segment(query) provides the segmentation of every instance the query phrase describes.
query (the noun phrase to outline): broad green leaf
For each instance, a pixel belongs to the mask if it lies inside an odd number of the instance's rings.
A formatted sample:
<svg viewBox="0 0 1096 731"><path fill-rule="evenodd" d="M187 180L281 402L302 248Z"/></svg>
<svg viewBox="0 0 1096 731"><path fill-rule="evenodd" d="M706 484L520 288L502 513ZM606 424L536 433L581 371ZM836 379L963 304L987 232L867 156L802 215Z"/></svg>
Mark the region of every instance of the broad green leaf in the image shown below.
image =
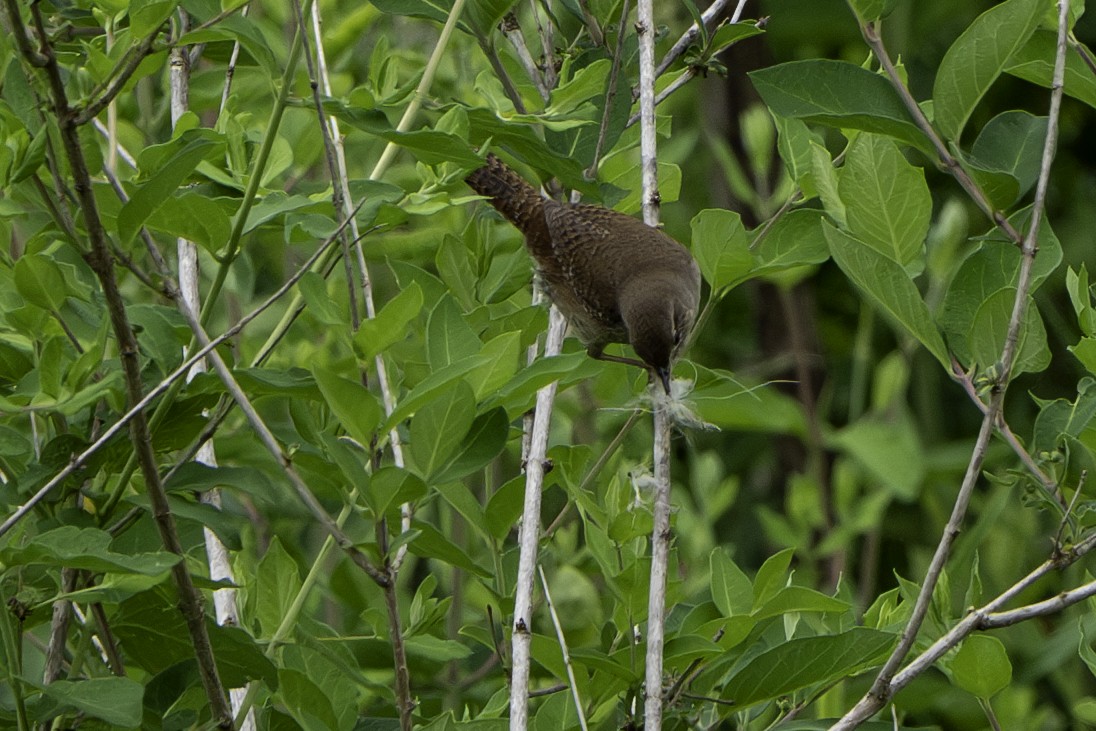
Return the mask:
<svg viewBox="0 0 1096 731"><path fill-rule="evenodd" d="M623 198L614 204L613 208L623 213L634 214L642 209L641 165L636 164L628 167L619 174L608 178L607 182L611 185L627 191ZM680 194L682 178L681 168L675 164L659 162L658 167L658 190L661 204L675 202ZM610 165L606 164L602 170L607 176L611 169Z"/></svg>
<svg viewBox="0 0 1096 731"><path fill-rule="evenodd" d="M423 303L423 293L417 282L410 282L406 287L383 307L374 318L363 321L354 338L355 349L362 360L369 361L395 343L406 337L409 323L421 312Z"/></svg>
<svg viewBox="0 0 1096 731"><path fill-rule="evenodd" d="M161 574L176 564L181 559L177 555L165 552L130 554L115 552L110 547L112 536L105 531L68 525L53 529L36 536L27 543L18 546L10 545L0 550L0 561L9 566L22 565L41 565L80 569L96 572L133 573L152 576Z"/></svg>
<svg viewBox="0 0 1096 731"><path fill-rule="evenodd" d="M30 303L49 311L56 311L63 305L67 295L63 274L58 266L50 257L40 254L25 254L16 261L13 272L16 287L20 295Z"/></svg>
<svg viewBox="0 0 1096 731"><path fill-rule="evenodd" d="M984 634L975 634L967 637L950 663L951 676L956 685L973 695L987 700L1010 684L1012 679L1012 666L1003 644L995 637Z"/></svg>
<svg viewBox="0 0 1096 731"><path fill-rule="evenodd" d="M992 83L1006 67L1014 54L1026 44L1039 24L1046 6L1045 0L1007 0L983 13L966 29L947 51L937 71L933 92L935 123L947 140L958 141L970 115Z"/></svg>
<svg viewBox="0 0 1096 731"><path fill-rule="evenodd" d="M477 417L466 432L458 449L435 477L434 482L441 482L460 479L487 466L505 447L509 431L509 422L504 409L496 408Z"/></svg>
<svg viewBox="0 0 1096 731"><path fill-rule="evenodd" d="M814 180L811 176L813 151L812 142L821 143L820 137L809 129L803 121L778 115L773 116L778 133L777 145L779 153L791 178L800 186L806 199L810 199L816 195Z"/></svg>
<svg viewBox="0 0 1096 731"><path fill-rule="evenodd" d="M782 588L786 586L788 578L787 574L795 549L788 548L771 555L760 567L754 580L752 605L754 609L764 605Z"/></svg>
<svg viewBox="0 0 1096 731"><path fill-rule="evenodd" d="M340 312L336 304L328 294L327 283L317 272L305 272L298 282L298 287L309 313L318 320L321 324L329 326L347 326L348 316Z"/></svg>
<svg viewBox="0 0 1096 731"><path fill-rule="evenodd" d="M745 614L749 613L752 605L753 587L747 576L721 548L715 548L711 553L709 558L711 578L710 588L714 603L725 617Z"/></svg>
<svg viewBox="0 0 1096 731"><path fill-rule="evenodd" d="M361 384L341 377L331 371L315 366L312 372L318 386L329 408L349 435L364 447L369 448L383 413L377 398Z"/></svg>
<svg viewBox="0 0 1096 731"><path fill-rule="evenodd" d="M145 224L149 229L188 239L210 251L219 251L227 243L231 233L231 223L228 215L217 201L206 196L188 192L175 195L166 201L149 216Z"/></svg>
<svg viewBox="0 0 1096 731"><path fill-rule="evenodd" d="M262 630L262 637L268 639L272 637L282 622L302 585L299 568L296 562L283 547L278 536L274 536L264 555L259 561L253 584L249 588L248 594L253 596L253 600L250 604Z"/></svg>
<svg viewBox="0 0 1096 731"><path fill-rule="evenodd" d="M716 56L722 51L738 42L765 32L763 26L757 22L748 20L735 23L725 23L718 28L712 36L707 50L708 56ZM885 0L889 3L893 0Z"/></svg>
<svg viewBox="0 0 1096 731"><path fill-rule="evenodd" d="M875 21L889 14L897 3L897 0L849 0L849 4L860 21L865 22Z"/></svg>
<svg viewBox="0 0 1096 731"><path fill-rule="evenodd" d="M490 496L485 511L486 525L491 535L497 540L503 540L510 531L514 529L523 508L525 492L525 476L517 476L504 484Z"/></svg>
<svg viewBox="0 0 1096 731"><path fill-rule="evenodd" d="M950 361L943 339L915 285L899 264L860 241L824 222L823 229L834 260L845 273L891 321L924 345L946 370L950 370Z"/></svg>
<svg viewBox="0 0 1096 731"><path fill-rule="evenodd" d="M843 227L847 226L847 214L844 203L839 193L839 171L835 168L830 154L826 147L820 141L812 140L810 144L811 155L810 160L811 172L818 196L822 203L825 211L839 226Z"/></svg>
<svg viewBox="0 0 1096 731"><path fill-rule="evenodd" d="M741 709L766 700L777 698L806 687L824 684L845 677L851 676L882 661L895 643L895 634L860 627L835 635L792 639L760 654L732 676L723 689L720 697L734 702L736 708Z"/></svg>
<svg viewBox="0 0 1096 731"><path fill-rule="evenodd" d="M465 309L472 309L476 304L474 293L477 278L468 247L459 237L446 233L438 247L435 262L440 278Z"/></svg>
<svg viewBox="0 0 1096 731"><path fill-rule="evenodd" d="M1037 30L1031 37L1027 44L1013 55L1004 70L1008 73L1046 88L1052 85L1054 62L1056 51L1056 31ZM1096 77L1087 66L1078 53L1067 51L1064 81L1064 93L1083 102L1091 107L1096 108ZM1093 57L1092 50L1085 48L1089 56Z"/></svg>
<svg viewBox="0 0 1096 731"><path fill-rule="evenodd" d="M914 424L904 410L896 414L879 415L869 414L837 432L828 440L828 444L851 457L869 475L871 483L883 486L897 499L906 502L916 499L920 492L924 480L926 465L925 456Z"/></svg>
<svg viewBox="0 0 1096 731"><path fill-rule="evenodd" d="M385 434L396 425L405 420L430 401L435 400L438 395L449 389L454 382L487 363L485 358L477 355L459 361L432 373L415 386L412 390L399 404L386 421L382 430Z"/></svg>
<svg viewBox="0 0 1096 731"><path fill-rule="evenodd" d="M304 731L327 731L333 729L341 729L331 701L325 693L323 688L315 683L302 672L289 668L278 669L278 690L277 697L283 706Z"/></svg>
<svg viewBox="0 0 1096 731"><path fill-rule="evenodd" d="M427 321L426 336L426 345L427 357L432 369L438 370L481 352L482 344L475 332L468 324L458 305L452 297L445 296L441 299L432 310Z"/></svg>
<svg viewBox="0 0 1096 731"><path fill-rule="evenodd" d="M816 612L820 613L845 612L851 607L849 603L806 587L798 586L785 586L761 606L754 610L751 615L756 621L776 616L780 616L790 612Z"/></svg>
<svg viewBox="0 0 1096 731"><path fill-rule="evenodd" d="M473 388L477 402L484 400L495 393L514 376L520 367L521 343L521 333L508 331L486 342L478 355L487 361L483 365L469 373L466 379Z"/></svg>
<svg viewBox="0 0 1096 731"><path fill-rule="evenodd" d="M1082 620L1078 620L1080 639L1078 651L1080 657L1094 677L1096 677L1096 649L1093 648L1093 639L1089 636L1090 632L1086 631L1086 623Z"/></svg>
<svg viewBox="0 0 1096 731"><path fill-rule="evenodd" d="M759 243L754 244L754 255L759 262L753 273L754 276L773 274L790 268L822 263L829 258L829 249L821 227L823 213L813 209L801 209L788 212L774 222ZM753 233L758 236L765 229L761 227Z"/></svg>
<svg viewBox="0 0 1096 731"><path fill-rule="evenodd" d="M930 142L911 119L901 99L886 78L848 62L817 59L785 63L749 73L759 94L774 114L843 129L856 129L890 136L932 154Z"/></svg>
<svg viewBox="0 0 1096 731"><path fill-rule="evenodd" d="M919 272L923 267L924 244L929 228L932 211L932 202L922 169L909 164L892 140L873 134L859 134L848 148L838 187L845 208L847 228L852 235L912 272Z"/></svg>
<svg viewBox="0 0 1096 731"><path fill-rule="evenodd" d="M1004 348L1008 326L1016 298L1016 288L1005 287L990 294L981 304L976 311L967 336L968 351L973 361L983 367L991 366L999 360ZM1013 373L1041 371L1049 365L1051 356L1047 343L1047 334L1034 299L1029 296L1019 331L1019 341L1013 367Z"/></svg>
<svg viewBox="0 0 1096 731"><path fill-rule="evenodd" d="M130 29L135 38L143 38L149 36L164 24L175 10L178 0L132 0L129 7Z"/></svg>
<svg viewBox="0 0 1096 731"><path fill-rule="evenodd" d="M207 136L189 133L185 133L180 141L184 143L167 161L163 163L149 179L131 195L129 202L124 205L118 215L117 224L120 238L123 243L130 241L149 216L168 200L204 158L223 144Z"/></svg>
<svg viewBox="0 0 1096 731"><path fill-rule="evenodd" d="M475 414L475 398L471 388L464 380L458 380L417 412L411 422L410 433L410 450L422 478L428 482L432 481L454 454L472 425Z"/></svg>
<svg viewBox="0 0 1096 731"><path fill-rule="evenodd" d="M588 357L585 352L573 352L562 355L539 359L530 366L522 369L502 387L498 391L496 395L481 405L481 410L501 406L513 417L525 412L534 404L537 390L557 380L561 387L592 377L605 366Z"/></svg>
<svg viewBox="0 0 1096 731"><path fill-rule="evenodd" d="M424 496L427 491L426 485L419 477L404 469L393 465L386 465L371 475L366 491L366 498L376 515L383 515L391 506L414 501Z"/></svg>
<svg viewBox="0 0 1096 731"><path fill-rule="evenodd" d="M289 681L294 687L284 695L294 698L293 702L301 711L301 717L307 717L310 725L306 728L315 728L315 718L310 715L310 709L325 709L330 704L334 718L326 721L321 728L333 731L352 731L358 718L359 688L366 684L366 680L357 671L357 665L347 653L334 652L323 647L324 643L314 643L310 645L298 644L285 646L281 655L283 668L299 673L311 683L311 687L295 678Z"/></svg>
<svg viewBox="0 0 1096 731"><path fill-rule="evenodd" d="M1038 175L1047 129L1047 118L1035 116L1023 111L1010 110L996 116L981 130L971 150L970 159L987 169L1008 173L1015 178L1019 187L1018 195L1024 195L1034 184ZM1001 207L1005 209L1014 203L1015 199L1004 203Z"/></svg>
<svg viewBox="0 0 1096 731"><path fill-rule="evenodd" d="M754 261L749 249L749 243L739 213L723 209L707 209L698 213L691 221L691 249L699 265L702 274L713 290L719 291L728 288L745 279L753 268Z"/></svg>
<svg viewBox="0 0 1096 731"><path fill-rule="evenodd" d="M1096 336L1096 309L1093 305L1093 300L1089 282L1089 276L1085 265L1083 263L1077 271L1070 267L1066 271L1066 287L1080 327L1085 336Z"/></svg>
<svg viewBox="0 0 1096 731"><path fill-rule="evenodd" d="M43 693L65 707L118 727L136 727L140 725L143 713L142 703L145 687L128 677L99 677L75 681L57 680L43 687Z"/></svg>
<svg viewBox="0 0 1096 731"><path fill-rule="evenodd" d="M490 574L473 561L468 554L453 543L433 527L429 525L415 520L412 525L413 529L419 532L416 538L409 544L411 552L421 557L426 558L436 559L445 564L459 568L482 578L490 577Z"/></svg>

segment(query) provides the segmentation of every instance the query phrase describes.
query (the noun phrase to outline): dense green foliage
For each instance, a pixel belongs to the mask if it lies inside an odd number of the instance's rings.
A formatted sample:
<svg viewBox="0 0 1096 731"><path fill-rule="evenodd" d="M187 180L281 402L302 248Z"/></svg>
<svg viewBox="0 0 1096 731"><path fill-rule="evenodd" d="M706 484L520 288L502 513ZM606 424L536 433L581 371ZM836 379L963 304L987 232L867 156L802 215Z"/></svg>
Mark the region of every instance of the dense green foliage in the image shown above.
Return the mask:
<svg viewBox="0 0 1096 731"><path fill-rule="evenodd" d="M144 465L128 427L118 430L0 536L0 725L174 729L215 724L179 599L178 574L191 573L205 599L208 637L225 688L249 684L259 728L398 728L399 658L405 654L416 725L506 727L518 518L523 502L522 428L538 389L556 380L540 557L589 726L605 730L640 722L649 557L651 432L645 374L625 365L592 361L572 338L559 356L526 363L549 318L531 296L532 267L519 236L462 184L488 146L548 189L637 214L640 203L636 28L617 0L468 0L452 38L438 43L452 1L321 2L327 81L316 97L340 126L363 259L341 241L330 163L310 81L320 81L310 23L303 45L293 4L254 0L247 15L207 0L6 3L0 49L0 231L0 414L0 518L6 519L126 414L135 388L160 391L149 408L152 464ZM683 427L673 441L673 542L665 666L667 727L825 729L863 697L906 628L927 576L937 582L909 661L1048 560L1058 562L989 611L1020 608L1082 586L1082 594L1002 628L961 634L895 695L892 706L861 728L1072 729L1096 722L1090 549L1096 544L1089 468L1096 464L1096 304L1089 283L1096 215L1096 67L1090 62L1096 22L1073 1L1058 149L1033 260L1009 233L1026 234L1037 202L1057 38L1053 1L774 0L746 6L746 20L701 33L658 81L659 90L696 75L659 105L659 179L665 230L691 248L705 277L705 309L677 376L694 382L685 404L713 429ZM218 373L171 377L198 342L172 298L176 236L197 243L204 329L216 338L277 293L274 303L217 348L282 452L272 455ZM532 724L539 730L579 727L564 656L538 579L533 634ZM214 623L203 526L230 549L240 626ZM138 352L139 383L128 383L95 244L102 233ZM700 15L692 0L657 4L659 60ZM200 48L189 77L189 110L172 125L170 46ZM533 59L544 61L543 32L551 27L550 59L536 70L546 101L498 24L512 9ZM147 467L159 472L186 558L165 550ZM930 123L920 124L869 46L875 28ZM964 482L971 500L940 576L928 570ZM303 485L346 532L342 553L298 493ZM70 110L59 109L50 62L32 29L40 17ZM191 461L210 425L218 467ZM85 159L97 213L90 212L70 140ZM366 263L376 314L367 318L359 263ZM423 108L407 129L398 122L416 98ZM67 598L79 612L58 631ZM378 357L395 403L384 403ZM199 500L218 489L223 508Z"/></svg>

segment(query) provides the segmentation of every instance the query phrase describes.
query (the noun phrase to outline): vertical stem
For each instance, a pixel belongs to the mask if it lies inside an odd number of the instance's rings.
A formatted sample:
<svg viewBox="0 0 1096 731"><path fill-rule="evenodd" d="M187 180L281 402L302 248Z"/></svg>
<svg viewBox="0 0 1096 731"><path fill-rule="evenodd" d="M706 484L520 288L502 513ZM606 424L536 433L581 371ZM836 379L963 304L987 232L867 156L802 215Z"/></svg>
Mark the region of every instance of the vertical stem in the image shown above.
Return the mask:
<svg viewBox="0 0 1096 731"><path fill-rule="evenodd" d="M510 710L510 730L525 731L528 727L528 687L531 661L532 601L536 563L540 534L540 509L550 420L557 384L553 382L538 391L528 454L525 464L526 474L525 500L519 534L519 565L515 591L515 606L513 623ZM553 306L550 311L549 326L544 351L546 357L559 354L566 326L566 318Z"/></svg>

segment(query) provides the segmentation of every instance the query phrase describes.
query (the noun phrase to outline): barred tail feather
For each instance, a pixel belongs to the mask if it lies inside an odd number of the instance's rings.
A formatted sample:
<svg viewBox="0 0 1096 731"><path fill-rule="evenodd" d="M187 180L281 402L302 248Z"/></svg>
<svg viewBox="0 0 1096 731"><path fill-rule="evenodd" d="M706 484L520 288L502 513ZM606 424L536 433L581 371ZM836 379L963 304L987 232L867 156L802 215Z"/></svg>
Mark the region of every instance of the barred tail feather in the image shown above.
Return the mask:
<svg viewBox="0 0 1096 731"><path fill-rule="evenodd" d="M539 192L512 169L494 155L490 153L486 159L486 165L472 172L466 179L467 184L480 195L489 196L491 205L520 230L528 235L535 231L539 233L544 227L543 200Z"/></svg>

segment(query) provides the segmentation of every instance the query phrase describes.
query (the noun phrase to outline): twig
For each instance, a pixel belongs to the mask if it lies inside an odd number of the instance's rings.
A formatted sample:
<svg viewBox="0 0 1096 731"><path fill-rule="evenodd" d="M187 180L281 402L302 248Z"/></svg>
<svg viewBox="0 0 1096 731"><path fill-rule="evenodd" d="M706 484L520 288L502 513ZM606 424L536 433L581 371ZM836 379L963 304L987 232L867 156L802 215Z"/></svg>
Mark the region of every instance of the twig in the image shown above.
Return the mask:
<svg viewBox="0 0 1096 731"><path fill-rule="evenodd" d="M541 496L546 468L546 454L552 408L558 382L554 382L538 390L528 453L525 463L526 479L524 504L519 533L519 565L515 588L515 603L512 633L510 713L512 731L526 731L528 727L528 688L531 664L532 616L532 597L540 533L540 512ZM544 347L544 357L551 357L560 353L566 325L566 318L553 306L550 311L548 331Z"/></svg>
<svg viewBox="0 0 1096 731"><path fill-rule="evenodd" d="M585 25L593 43L598 46L602 46L605 42L604 35L597 23L597 21L590 9L588 0L578 0Z"/></svg>
<svg viewBox="0 0 1096 731"><path fill-rule="evenodd" d="M199 271L197 248L192 241L179 237L176 242L179 286L179 307L188 309L196 316L200 312ZM191 57L188 47L175 45L170 52L169 76L171 121L173 130L189 108L189 89ZM229 551L214 531L203 525L203 534L210 580L215 581L225 580L234 586L236 582ZM240 621L236 590L232 587L213 590L214 612L219 625L239 626ZM213 442L204 442L194 457L195 462L212 467L218 466ZM198 495L200 502L220 511L222 506L220 488L215 487ZM246 691L242 688L231 688L228 693L233 715L237 716ZM202 360L195 363L187 377L188 381L206 370L206 362ZM189 16L181 7L178 11L180 34L184 33L189 23ZM250 731L256 728L254 714L249 714L239 728ZM151 252L159 252L145 229L142 233ZM162 272L168 268L162 256L153 256ZM118 147L115 139L114 150Z"/></svg>
<svg viewBox="0 0 1096 731"><path fill-rule="evenodd" d="M661 76L688 48L701 32L695 21L675 43L659 63L655 71L655 76ZM715 20L720 16L731 0L714 0L709 7L703 11L701 18L706 27L710 27ZM738 22L744 9L745 0L738 0L737 8L729 21L732 24Z"/></svg>
<svg viewBox="0 0 1096 731"><path fill-rule="evenodd" d="M550 90L529 51L516 16L510 11L504 17L499 27L501 31L513 47L522 66L533 83L544 102L548 103L550 96ZM505 73L505 69L502 69L502 80L505 87L508 80ZM499 69L495 68L497 74ZM514 103L516 109L518 104Z"/></svg>
<svg viewBox="0 0 1096 731"><path fill-rule="evenodd" d="M141 63L151 52L154 41L162 29L162 25L151 34L127 52L126 56L118 66L117 71L109 86L102 93L99 97L90 102L80 111L75 116L73 123L80 127L98 116L121 92Z"/></svg>
<svg viewBox="0 0 1096 731"><path fill-rule="evenodd" d="M942 572L953 542L960 530L970 497L978 478L991 433L1001 411L1017 348L1019 330L1026 307L1031 280L1039 225L1042 216L1051 165L1053 161L1063 86L1069 1L1059 0L1059 29L1047 131L1028 235L1019 240L1022 256L1016 295L999 364L999 380L985 413L972 455L951 515L934 554L910 618L897 646L879 673L869 692L831 728L838 729L852 729L879 709L895 692L895 674L914 643L929 606L933 592ZM893 66L883 48L875 25L868 23L863 28L864 35L891 77L894 86L901 90L906 88L891 73ZM1001 219L1011 232L1016 233L1002 215Z"/></svg>
<svg viewBox="0 0 1096 731"><path fill-rule="evenodd" d="M655 397L653 420L654 497L651 540L651 561L647 621L645 680L644 728L659 729L662 725L663 701L662 684L665 606L670 540L670 439L672 424L666 401ZM658 192L655 107L654 26L653 0L639 0L637 7L637 30L639 46L640 128L643 212L647 225L656 226L659 221L660 197ZM657 384L651 383L651 393L657 395Z"/></svg>
<svg viewBox="0 0 1096 731"><path fill-rule="evenodd" d="M1096 62L1085 46L1074 38L1071 33L1070 41L1071 47L1075 50L1092 73L1094 75L1096 75Z"/></svg>
<svg viewBox="0 0 1096 731"><path fill-rule="evenodd" d="M595 180L611 116L612 105L617 94L619 70L622 60L626 23L629 11L629 0L623 0L621 7L621 15L617 30L617 41L613 55L605 99L605 103L592 161L590 166L585 172L585 177L589 180Z"/></svg>
<svg viewBox="0 0 1096 731"><path fill-rule="evenodd" d="M537 566L550 615L553 622L568 676L569 682L576 711L582 731L588 731L584 708L580 697L578 685L563 629L551 597L548 583L542 567Z"/></svg>

